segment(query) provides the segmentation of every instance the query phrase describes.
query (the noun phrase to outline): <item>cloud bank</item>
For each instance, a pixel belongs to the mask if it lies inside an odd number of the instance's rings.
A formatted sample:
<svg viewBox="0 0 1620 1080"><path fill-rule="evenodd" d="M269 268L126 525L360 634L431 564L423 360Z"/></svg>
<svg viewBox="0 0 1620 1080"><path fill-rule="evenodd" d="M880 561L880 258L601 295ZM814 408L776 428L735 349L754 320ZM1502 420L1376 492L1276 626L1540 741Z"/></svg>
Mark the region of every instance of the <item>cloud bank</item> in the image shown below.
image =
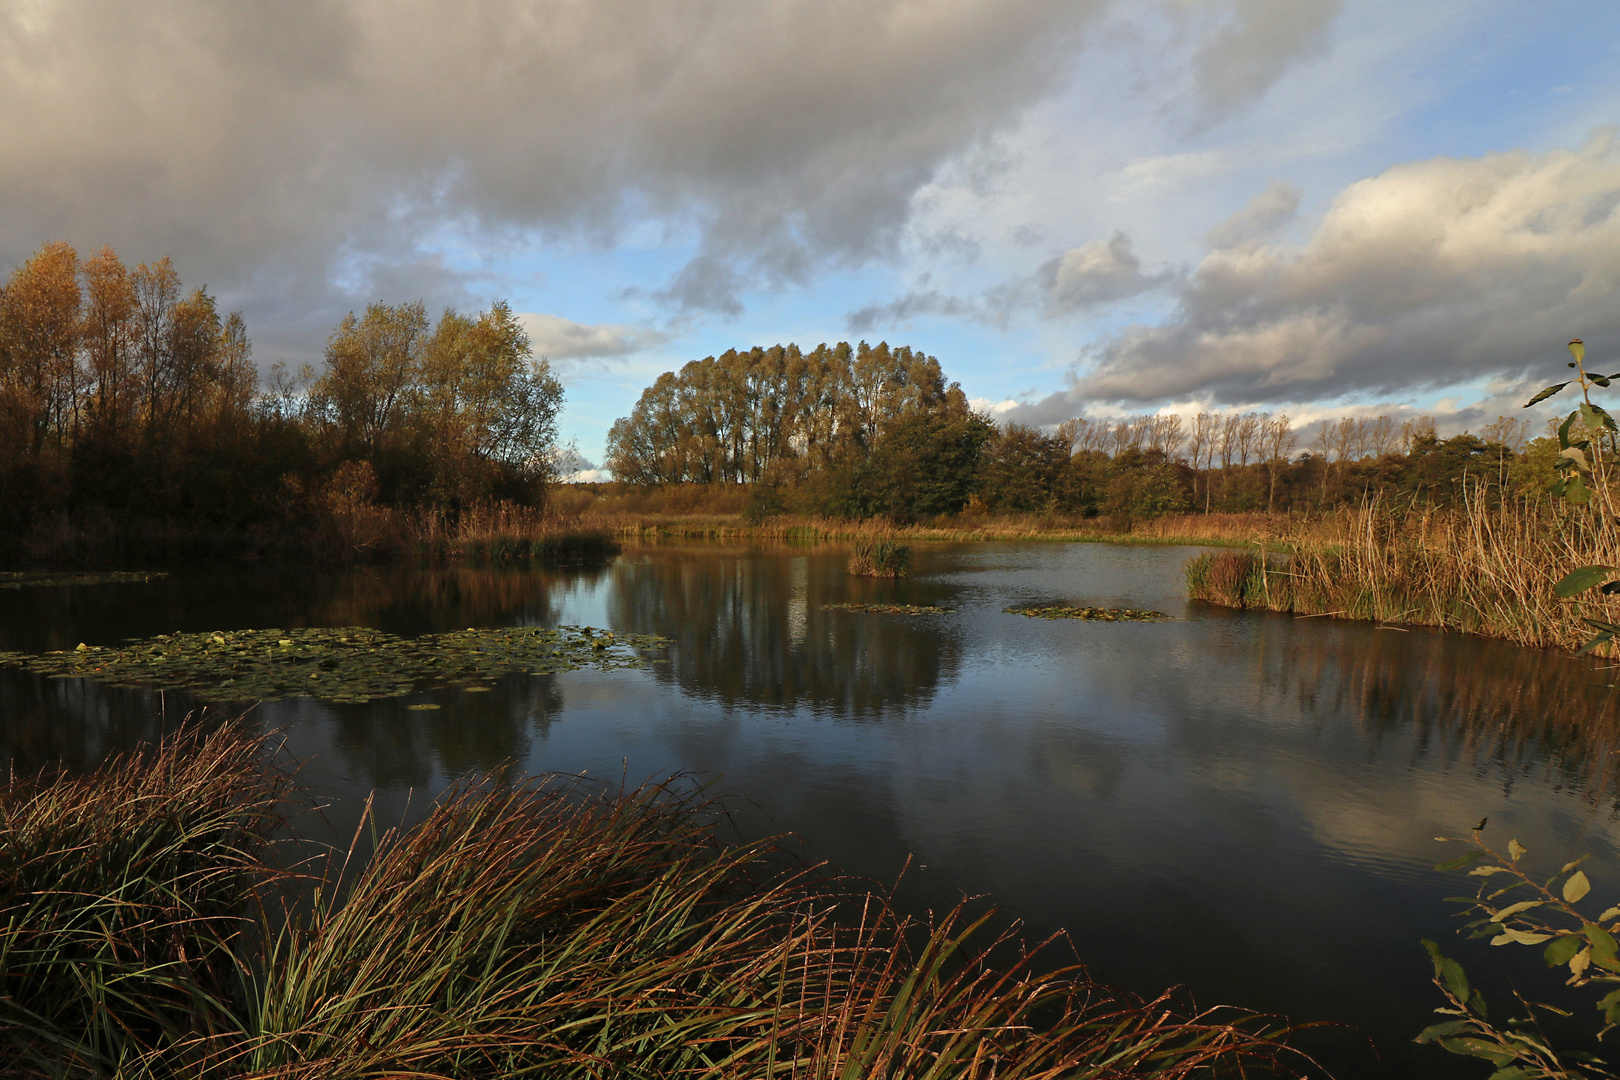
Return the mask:
<svg viewBox="0 0 1620 1080"><path fill-rule="evenodd" d="M913 194L946 158L984 140L1061 84L1099 0L952 0L779 0L744 4L707 0L665 5L637 0L380 3L172 2L132 5L111 0L42 0L0 9L0 260L15 264L47 237L115 246L135 259L173 253L183 272L226 293L280 298L279 320L318 306L323 328L343 305L319 303L334 282L363 299L428 281L462 302L483 290L433 243L446 230L495 246L559 240L609 245L646 220L691 239L697 253L659 294L676 307L735 312L741 288L801 282L818 267L864 260L892 250Z"/></svg>
<svg viewBox="0 0 1620 1080"><path fill-rule="evenodd" d="M1603 129L1575 151L1494 153L1475 158L1436 158L1397 166L1350 186L1335 198L1304 247L1293 249L1257 238L1297 207L1297 194L1271 190L1211 235L1219 243L1181 284L1174 310L1165 322L1126 329L1082 359L1067 401L1149 402L1203 393L1219 403L1295 402L1400 392L1562 369L1562 342L1575 335L1597 344L1593 357L1613 357L1620 336L1620 150L1614 129Z"/></svg>

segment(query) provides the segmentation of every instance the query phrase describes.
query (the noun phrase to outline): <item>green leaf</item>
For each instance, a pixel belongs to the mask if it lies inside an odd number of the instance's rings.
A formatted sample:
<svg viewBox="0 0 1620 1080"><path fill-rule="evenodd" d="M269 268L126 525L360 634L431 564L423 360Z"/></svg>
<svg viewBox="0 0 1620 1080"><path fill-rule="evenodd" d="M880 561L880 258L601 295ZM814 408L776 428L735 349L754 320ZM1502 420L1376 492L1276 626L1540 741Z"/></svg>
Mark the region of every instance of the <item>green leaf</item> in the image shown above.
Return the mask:
<svg viewBox="0 0 1620 1080"><path fill-rule="evenodd" d="M1547 398L1556 394L1569 384L1568 381L1561 383L1550 385L1539 392L1528 401L1524 407L1528 408Z"/></svg>
<svg viewBox="0 0 1620 1080"><path fill-rule="evenodd" d="M1611 386L1609 377L1596 374L1587 376L1591 382L1603 387Z"/></svg>
<svg viewBox="0 0 1620 1080"><path fill-rule="evenodd" d="M1567 485L1564 497L1571 505L1584 506L1590 502L1592 497L1592 491L1585 483L1581 475L1577 472L1572 475Z"/></svg>
<svg viewBox="0 0 1620 1080"><path fill-rule="evenodd" d="M1586 655L1594 649L1606 643L1612 639L1612 632L1606 631L1600 633L1576 652L1576 656Z"/></svg>
<svg viewBox="0 0 1620 1080"><path fill-rule="evenodd" d="M1552 934L1530 932L1509 928L1504 928L1501 934L1491 940L1490 945L1499 946L1510 944L1521 944L1530 945L1539 944L1552 938Z"/></svg>
<svg viewBox="0 0 1620 1080"><path fill-rule="evenodd" d="M1596 437L1601 430L1608 426L1612 426L1613 422L1611 418L1607 426L1603 422L1606 415L1600 416L1600 411L1596 406L1583 402L1579 407L1583 423L1591 437Z"/></svg>
<svg viewBox="0 0 1620 1080"><path fill-rule="evenodd" d="M1562 890L1562 895L1565 901L1572 904L1577 902L1590 892L1590 883L1583 871L1576 870L1566 881Z"/></svg>
<svg viewBox="0 0 1620 1080"><path fill-rule="evenodd" d="M1440 1038L1460 1034L1472 1029L1472 1023L1467 1020L1454 1020L1439 1023L1429 1026L1419 1033L1414 1041L1420 1044L1425 1044Z"/></svg>
<svg viewBox="0 0 1620 1080"><path fill-rule="evenodd" d="M1620 971L1620 957L1617 957L1617 947L1615 939L1604 928L1592 923L1584 923L1581 932L1591 944L1592 962L1610 971Z"/></svg>
<svg viewBox="0 0 1620 1080"><path fill-rule="evenodd" d="M1570 413L1559 427L1557 431L1560 449L1567 449L1570 445L1569 432L1579 414L1578 410Z"/></svg>
<svg viewBox="0 0 1620 1080"><path fill-rule="evenodd" d="M1443 861L1435 865L1434 869L1438 871L1448 871L1458 869L1470 865L1484 857L1484 851L1475 850L1454 858Z"/></svg>
<svg viewBox="0 0 1620 1080"><path fill-rule="evenodd" d="M1509 1067L1497 1070L1491 1074L1488 1080L1532 1080L1532 1074L1520 1066L1509 1066Z"/></svg>
<svg viewBox="0 0 1620 1080"><path fill-rule="evenodd" d="M1489 921L1495 923L1499 923L1511 916L1544 904L1548 901L1541 900L1533 900L1531 901L1523 901L1512 904L1495 913Z"/></svg>
<svg viewBox="0 0 1620 1080"><path fill-rule="evenodd" d="M1544 956L1549 967L1557 967L1566 963L1585 946L1585 941L1580 935L1570 934L1559 937L1546 947Z"/></svg>
<svg viewBox="0 0 1620 1080"><path fill-rule="evenodd" d="M1579 338L1573 338L1568 345L1568 350L1575 359L1578 364L1584 362L1585 350L1583 341Z"/></svg>
<svg viewBox="0 0 1620 1080"><path fill-rule="evenodd" d="M1604 1012L1606 1021L1613 1022L1620 1017L1620 990L1615 990L1599 1000L1596 1007Z"/></svg>
<svg viewBox="0 0 1620 1080"><path fill-rule="evenodd" d="M1620 917L1620 904L1606 909L1599 917L1599 922L1607 922L1617 917Z"/></svg>
<svg viewBox="0 0 1620 1080"><path fill-rule="evenodd" d="M1616 571L1615 567L1602 564L1593 564L1580 567L1570 572L1554 585L1554 594L1562 599L1584 591L1602 583Z"/></svg>
<svg viewBox="0 0 1620 1080"><path fill-rule="evenodd" d="M1590 405L1589 407L1600 419L1604 428L1611 431L1620 430L1612 416L1603 408L1597 405ZM1606 378L1603 385L1608 385L1608 381Z"/></svg>
<svg viewBox="0 0 1620 1080"><path fill-rule="evenodd" d="M1517 1058L1516 1054L1502 1049L1495 1044L1480 1039L1464 1038L1440 1039L1440 1046L1453 1053L1481 1058L1499 1066L1506 1066Z"/></svg>
<svg viewBox="0 0 1620 1080"><path fill-rule="evenodd" d="M1516 838L1509 841L1508 850L1511 859L1516 863L1526 854L1528 849L1524 848Z"/></svg>

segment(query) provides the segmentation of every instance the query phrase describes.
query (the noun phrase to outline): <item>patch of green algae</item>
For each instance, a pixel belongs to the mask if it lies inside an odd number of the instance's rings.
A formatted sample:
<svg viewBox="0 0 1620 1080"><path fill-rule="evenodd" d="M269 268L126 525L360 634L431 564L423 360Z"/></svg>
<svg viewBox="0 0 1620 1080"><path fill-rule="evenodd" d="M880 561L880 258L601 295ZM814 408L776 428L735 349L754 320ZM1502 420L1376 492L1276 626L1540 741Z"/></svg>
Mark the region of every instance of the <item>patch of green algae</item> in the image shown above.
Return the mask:
<svg viewBox="0 0 1620 1080"><path fill-rule="evenodd" d="M1103 608L1052 606L1048 607L1011 607L1004 610L1010 613L1045 619L1076 619L1092 621L1155 621L1169 619L1168 615L1158 611L1121 608Z"/></svg>
<svg viewBox="0 0 1620 1080"><path fill-rule="evenodd" d="M458 686L471 690L510 672L551 673L590 666L605 670L647 666L637 650L665 648L669 640L653 635L628 635L587 627L564 627L550 629L527 627L484 628L404 638L365 627L246 630L162 635L114 647L80 645L76 650L36 654L0 651L0 663L55 677L89 677L111 685L187 690L204 702L231 703L304 696L344 703L358 703L405 695L426 686Z"/></svg>

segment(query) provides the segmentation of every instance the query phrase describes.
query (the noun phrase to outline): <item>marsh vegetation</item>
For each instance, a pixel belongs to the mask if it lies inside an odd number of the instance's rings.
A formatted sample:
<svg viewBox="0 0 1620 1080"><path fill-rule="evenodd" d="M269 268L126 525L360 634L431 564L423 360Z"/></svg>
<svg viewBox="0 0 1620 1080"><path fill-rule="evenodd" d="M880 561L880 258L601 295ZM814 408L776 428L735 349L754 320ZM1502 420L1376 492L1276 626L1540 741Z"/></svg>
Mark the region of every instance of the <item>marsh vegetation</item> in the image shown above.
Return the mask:
<svg viewBox="0 0 1620 1080"><path fill-rule="evenodd" d="M621 791L502 772L464 778L409 827L365 820L382 831L369 851L356 847L288 866L274 858L275 827L291 796L288 768L262 736L231 725L206 733L192 728L84 775L45 774L13 783L0 797L0 904L9 916L0 932L0 1066L11 1076L176 1074L207 1078L358 1075L463 1076L802 1076L1047 1077L1052 1076L1185 1077L1277 1057L1276 1027L1240 1010L1190 1011L1169 996L1147 1001L1102 985L1063 956L1059 940L1031 950L966 903L913 924L864 884L789 861L774 841L725 845L715 835L720 808L671 783Z"/></svg>

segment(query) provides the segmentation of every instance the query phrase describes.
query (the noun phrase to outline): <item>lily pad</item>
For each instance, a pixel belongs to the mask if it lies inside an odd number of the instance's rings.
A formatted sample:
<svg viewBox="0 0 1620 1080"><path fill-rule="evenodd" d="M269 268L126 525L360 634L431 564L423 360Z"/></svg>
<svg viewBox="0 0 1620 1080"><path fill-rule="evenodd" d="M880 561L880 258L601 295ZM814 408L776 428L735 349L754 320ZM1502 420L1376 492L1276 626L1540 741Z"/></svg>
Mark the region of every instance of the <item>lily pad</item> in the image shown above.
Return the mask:
<svg viewBox="0 0 1620 1080"><path fill-rule="evenodd" d="M1170 619L1168 615L1159 611L1122 608L1106 608L1058 606L1040 607L1010 607L1004 610L1009 613L1044 619L1075 619L1091 621L1156 621Z"/></svg>
<svg viewBox="0 0 1620 1080"><path fill-rule="evenodd" d="M823 610L841 610L866 613L911 615L920 614L948 614L955 613L955 609L936 606L855 603L836 603L823 605Z"/></svg>
<svg viewBox="0 0 1620 1080"><path fill-rule="evenodd" d="M119 583L145 583L168 576L161 572L114 572L53 574L33 572L0 572L0 589L18 589L40 587L80 586Z"/></svg>
<svg viewBox="0 0 1620 1080"><path fill-rule="evenodd" d="M590 666L605 670L647 666L639 651L664 648L669 640L653 635L632 635L586 627L495 627L403 638L366 627L243 630L162 635L111 647L82 645L73 650L35 654L0 651L0 666L13 666L54 677L91 677L111 685L187 690L204 702L231 703L299 696L354 703L401 696L431 686L479 687L509 672L550 673Z"/></svg>

